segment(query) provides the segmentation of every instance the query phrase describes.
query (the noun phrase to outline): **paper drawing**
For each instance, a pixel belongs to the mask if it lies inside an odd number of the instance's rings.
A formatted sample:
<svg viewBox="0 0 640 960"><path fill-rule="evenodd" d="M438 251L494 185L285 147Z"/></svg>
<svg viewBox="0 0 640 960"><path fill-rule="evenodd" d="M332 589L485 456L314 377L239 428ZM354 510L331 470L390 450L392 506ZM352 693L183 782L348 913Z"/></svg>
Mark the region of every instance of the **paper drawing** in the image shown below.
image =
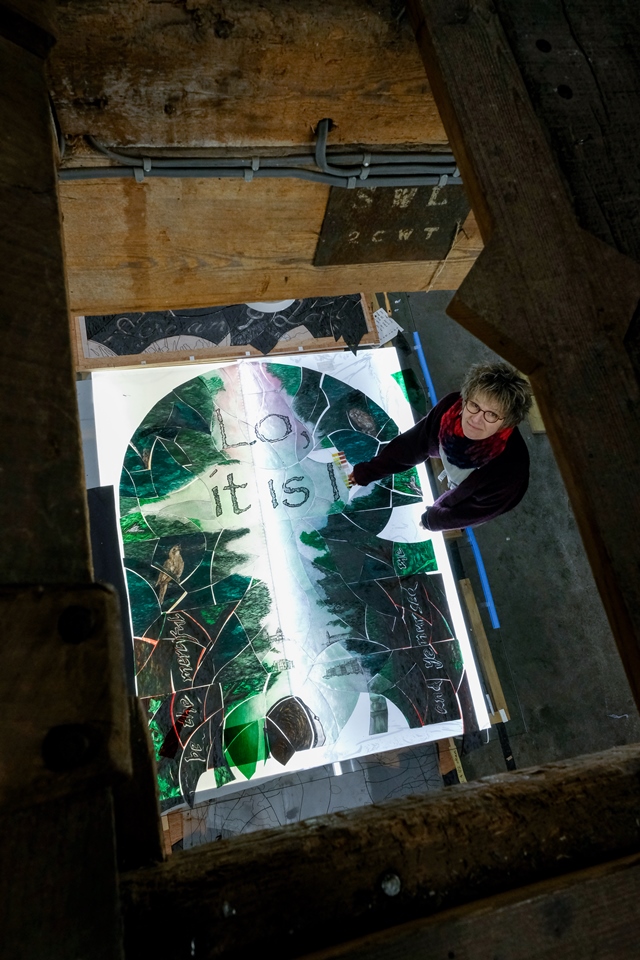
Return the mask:
<svg viewBox="0 0 640 960"><path fill-rule="evenodd" d="M392 375L398 368L393 350L352 357L341 355L283 362L249 361L162 373L103 374L96 382L96 406L109 405L113 425L115 395L133 420L120 476L120 511L125 565L134 633L138 692L146 707L157 759L163 809L240 781L253 780L446 736L487 724L479 685L441 540L418 527L419 516L431 494L422 468L350 492L341 464L369 458L411 422L408 405ZM146 413L138 419L133 396L146 397Z"/></svg>

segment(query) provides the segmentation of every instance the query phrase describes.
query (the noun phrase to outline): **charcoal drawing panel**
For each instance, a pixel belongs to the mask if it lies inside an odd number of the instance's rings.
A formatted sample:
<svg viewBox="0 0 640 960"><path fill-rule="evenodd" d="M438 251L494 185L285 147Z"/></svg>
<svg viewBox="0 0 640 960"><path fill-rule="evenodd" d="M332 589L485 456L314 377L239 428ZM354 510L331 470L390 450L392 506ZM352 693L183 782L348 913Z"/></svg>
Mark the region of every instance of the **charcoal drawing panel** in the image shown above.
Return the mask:
<svg viewBox="0 0 640 960"><path fill-rule="evenodd" d="M142 312L123 312L118 314L86 316L84 320L89 356L135 356L143 353L201 349L226 343L236 347L253 346L266 356L281 341L286 341L293 330L303 327L314 340L333 337L336 343L341 340L353 351L368 332L360 293L334 297L322 297L283 301L280 308L271 310L277 305L238 304L219 307Z"/></svg>

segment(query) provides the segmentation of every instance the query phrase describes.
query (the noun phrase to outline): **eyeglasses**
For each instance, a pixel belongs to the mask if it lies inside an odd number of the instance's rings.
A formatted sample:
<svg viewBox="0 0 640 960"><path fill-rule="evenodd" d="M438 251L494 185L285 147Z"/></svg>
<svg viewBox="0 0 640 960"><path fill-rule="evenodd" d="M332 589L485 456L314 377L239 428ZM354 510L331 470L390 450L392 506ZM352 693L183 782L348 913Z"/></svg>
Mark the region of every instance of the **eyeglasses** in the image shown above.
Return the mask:
<svg viewBox="0 0 640 960"><path fill-rule="evenodd" d="M474 401L468 399L465 403L466 408L472 416L476 415L481 412L482 412L485 421L492 424L505 419L504 417L499 417L493 410L484 410Z"/></svg>

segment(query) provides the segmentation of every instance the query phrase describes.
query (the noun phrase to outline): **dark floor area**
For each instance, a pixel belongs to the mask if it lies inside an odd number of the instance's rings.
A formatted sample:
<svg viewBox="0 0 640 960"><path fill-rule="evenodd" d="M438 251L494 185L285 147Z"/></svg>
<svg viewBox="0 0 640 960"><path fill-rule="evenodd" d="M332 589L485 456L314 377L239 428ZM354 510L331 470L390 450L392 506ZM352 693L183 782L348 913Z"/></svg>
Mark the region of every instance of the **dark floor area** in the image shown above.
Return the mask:
<svg viewBox="0 0 640 960"><path fill-rule="evenodd" d="M510 513L476 529L501 625L493 630L484 604L471 549L465 539L457 540L466 576L472 580L512 720L505 725L517 767L541 764L640 740L640 722L592 576L565 489L546 434L532 434L527 421L520 427L531 454L531 483L525 499ZM440 291L420 294L389 294L393 315L404 330L393 343L424 384L413 345L413 331L418 330L438 398L458 388L469 365L496 355L444 313L452 292ZM487 743L462 758L467 779L505 771L505 761L495 728Z"/></svg>

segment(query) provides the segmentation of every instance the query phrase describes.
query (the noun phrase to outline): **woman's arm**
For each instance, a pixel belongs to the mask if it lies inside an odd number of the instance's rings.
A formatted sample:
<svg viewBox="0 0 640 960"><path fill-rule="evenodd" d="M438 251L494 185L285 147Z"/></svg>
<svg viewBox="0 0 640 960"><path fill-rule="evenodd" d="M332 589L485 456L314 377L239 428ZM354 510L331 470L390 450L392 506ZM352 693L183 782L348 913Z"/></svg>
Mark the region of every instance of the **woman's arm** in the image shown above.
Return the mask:
<svg viewBox="0 0 640 960"><path fill-rule="evenodd" d="M351 477L355 483L364 486L395 473L402 472L419 463L424 462L428 457L434 430L436 433L436 448L437 446L437 431L442 415L457 398L459 394L450 394L443 398L428 414L413 427L395 438L375 457L368 461L355 465Z"/></svg>
<svg viewBox="0 0 640 960"><path fill-rule="evenodd" d="M425 512L422 517L423 526L428 530L439 531L477 525L506 513L518 504L526 492L529 481L529 457L526 445L519 433L515 432L509 442L508 452L500 456L492 463L475 471L457 487L442 494Z"/></svg>
<svg viewBox="0 0 640 960"><path fill-rule="evenodd" d="M462 500L455 500L454 491L446 491L422 514L422 525L427 529L433 531L441 531L477 525L502 514L511 508L514 504L511 497L506 498L497 493L489 498L479 498L472 496Z"/></svg>

